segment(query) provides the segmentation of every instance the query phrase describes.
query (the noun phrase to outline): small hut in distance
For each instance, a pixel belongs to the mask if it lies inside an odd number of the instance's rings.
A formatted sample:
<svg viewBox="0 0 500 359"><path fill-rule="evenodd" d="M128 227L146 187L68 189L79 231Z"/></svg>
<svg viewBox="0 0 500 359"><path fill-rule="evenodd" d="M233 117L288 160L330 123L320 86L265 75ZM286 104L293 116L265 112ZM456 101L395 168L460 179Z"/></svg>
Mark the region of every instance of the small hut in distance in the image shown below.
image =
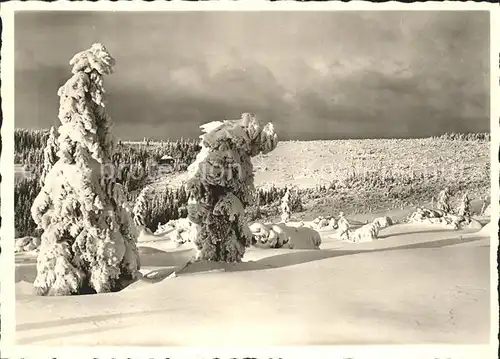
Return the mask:
<svg viewBox="0 0 500 359"><path fill-rule="evenodd" d="M158 160L158 165L171 166L173 166L175 162L174 158L168 155L165 155Z"/></svg>

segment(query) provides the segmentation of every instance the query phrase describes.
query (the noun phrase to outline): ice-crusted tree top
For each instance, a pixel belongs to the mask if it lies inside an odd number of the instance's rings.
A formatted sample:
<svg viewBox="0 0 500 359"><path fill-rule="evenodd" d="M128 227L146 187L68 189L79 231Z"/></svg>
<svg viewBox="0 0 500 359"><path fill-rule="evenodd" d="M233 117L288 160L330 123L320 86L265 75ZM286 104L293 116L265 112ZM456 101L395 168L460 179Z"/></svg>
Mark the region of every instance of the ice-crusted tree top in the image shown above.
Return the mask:
<svg viewBox="0 0 500 359"><path fill-rule="evenodd" d="M75 74L82 71L89 74L94 69L102 75L106 75L111 74L114 70L115 60L101 43L94 43L89 49L79 52L72 57L69 63L72 67L72 73Z"/></svg>
<svg viewBox="0 0 500 359"><path fill-rule="evenodd" d="M276 134L272 123L268 123L263 127L254 114L248 113L243 113L240 119L231 121L225 121L215 126L211 126L210 131L205 134L202 139L202 145L211 149L225 150L230 148L234 148L245 152L252 157L260 153L266 154L272 151L276 147L278 140L277 134Z"/></svg>
<svg viewBox="0 0 500 359"><path fill-rule="evenodd" d="M110 157L114 149L115 141L111 134L112 122L105 110L103 80L103 75L112 74L115 63L114 59L102 44L96 43L86 50L78 53L71 58L70 63L73 75L58 91L60 98L59 118L62 124L59 130L59 139L60 147L59 156L63 161L72 163L89 155L100 163L106 162Z"/></svg>
<svg viewBox="0 0 500 359"><path fill-rule="evenodd" d="M240 119L235 120L215 121L201 125L202 134L199 136L201 149L193 163L188 168L188 172L191 177L195 175L203 161L214 161L210 154L214 152L224 153L228 156L231 151L237 151L250 157L256 156L260 153L265 154L274 150L278 142L278 138L272 123L268 123L263 126L254 114L248 113L243 113Z"/></svg>

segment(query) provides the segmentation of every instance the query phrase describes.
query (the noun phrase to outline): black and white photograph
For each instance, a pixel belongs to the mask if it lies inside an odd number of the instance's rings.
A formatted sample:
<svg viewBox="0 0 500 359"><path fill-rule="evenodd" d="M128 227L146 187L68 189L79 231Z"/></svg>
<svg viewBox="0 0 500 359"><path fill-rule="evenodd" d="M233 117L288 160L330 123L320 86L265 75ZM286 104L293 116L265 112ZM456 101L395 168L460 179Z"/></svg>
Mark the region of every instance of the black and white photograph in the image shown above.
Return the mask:
<svg viewBox="0 0 500 359"><path fill-rule="evenodd" d="M492 122L492 81L491 44L492 10L407 10L253 11L246 10L132 11L73 10L16 11L13 15L13 152L14 227L10 239L14 259L15 345L50 347L220 347L408 345L490 345L497 334L491 329L496 317L492 283L498 224L498 193L492 194Z"/></svg>

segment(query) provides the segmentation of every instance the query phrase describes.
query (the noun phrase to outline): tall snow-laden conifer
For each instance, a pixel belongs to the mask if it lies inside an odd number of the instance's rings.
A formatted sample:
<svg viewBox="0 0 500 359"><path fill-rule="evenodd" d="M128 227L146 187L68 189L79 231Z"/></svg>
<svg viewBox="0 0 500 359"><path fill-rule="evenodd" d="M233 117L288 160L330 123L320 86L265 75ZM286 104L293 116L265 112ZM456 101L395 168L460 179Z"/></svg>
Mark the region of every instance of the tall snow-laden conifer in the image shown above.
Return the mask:
<svg viewBox="0 0 500 359"><path fill-rule="evenodd" d="M241 260L245 252L245 248L251 244L252 235L244 218L244 208L254 201L254 177L251 157L274 150L278 141L272 122L262 126L254 115L246 113L239 120L218 122L214 122L201 126L204 133L201 137L201 150L195 161L188 169L191 177L187 184L189 194L188 211L188 218L196 224L196 237L194 242L198 250L198 259L214 261L237 262Z"/></svg>
<svg viewBox="0 0 500 359"><path fill-rule="evenodd" d="M106 111L104 101L103 76L112 73L115 61L102 44L93 44L90 49L78 53L70 60L73 76L57 91L60 98L59 119L61 123L59 129L57 161L47 174L42 188L32 206L32 216L37 225L43 229L42 241L37 262L37 275L34 285L39 295L63 295L106 292L119 290L133 278L140 266L136 242L132 229L131 211L126 202L126 194L123 187L115 181L115 169L111 161L116 141L111 134L112 122Z"/></svg>

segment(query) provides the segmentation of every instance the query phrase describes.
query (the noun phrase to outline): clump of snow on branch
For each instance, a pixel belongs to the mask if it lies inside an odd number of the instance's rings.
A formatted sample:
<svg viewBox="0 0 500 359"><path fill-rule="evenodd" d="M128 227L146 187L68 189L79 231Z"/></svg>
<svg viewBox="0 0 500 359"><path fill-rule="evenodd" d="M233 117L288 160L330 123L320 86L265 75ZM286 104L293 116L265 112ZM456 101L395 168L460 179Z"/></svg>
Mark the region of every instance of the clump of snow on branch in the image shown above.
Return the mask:
<svg viewBox="0 0 500 359"><path fill-rule="evenodd" d="M112 122L105 109L103 101L103 75L112 73L114 60L102 44L94 44L90 49L80 52L70 60L73 75L59 90L60 101L59 118L62 124L59 128L57 160L45 177L44 184L32 206L32 216L35 222L43 231L37 265L37 275L34 285L39 295L63 295L107 292L121 289L128 282L133 280L140 266L130 209L126 203L124 188L116 182L114 168L111 162L115 142L111 132Z"/></svg>
<svg viewBox="0 0 500 359"><path fill-rule="evenodd" d="M195 244L198 250L197 259L216 261L236 262L242 259L246 247L251 244L252 237L244 216L243 209L254 201L254 176L251 158L261 153L266 154L275 148L278 140L271 123L262 126L254 114L244 113L239 120L212 122L202 126L201 150L193 164L189 167L188 171L191 177L187 185L190 196L188 204L188 218L197 225Z"/></svg>

